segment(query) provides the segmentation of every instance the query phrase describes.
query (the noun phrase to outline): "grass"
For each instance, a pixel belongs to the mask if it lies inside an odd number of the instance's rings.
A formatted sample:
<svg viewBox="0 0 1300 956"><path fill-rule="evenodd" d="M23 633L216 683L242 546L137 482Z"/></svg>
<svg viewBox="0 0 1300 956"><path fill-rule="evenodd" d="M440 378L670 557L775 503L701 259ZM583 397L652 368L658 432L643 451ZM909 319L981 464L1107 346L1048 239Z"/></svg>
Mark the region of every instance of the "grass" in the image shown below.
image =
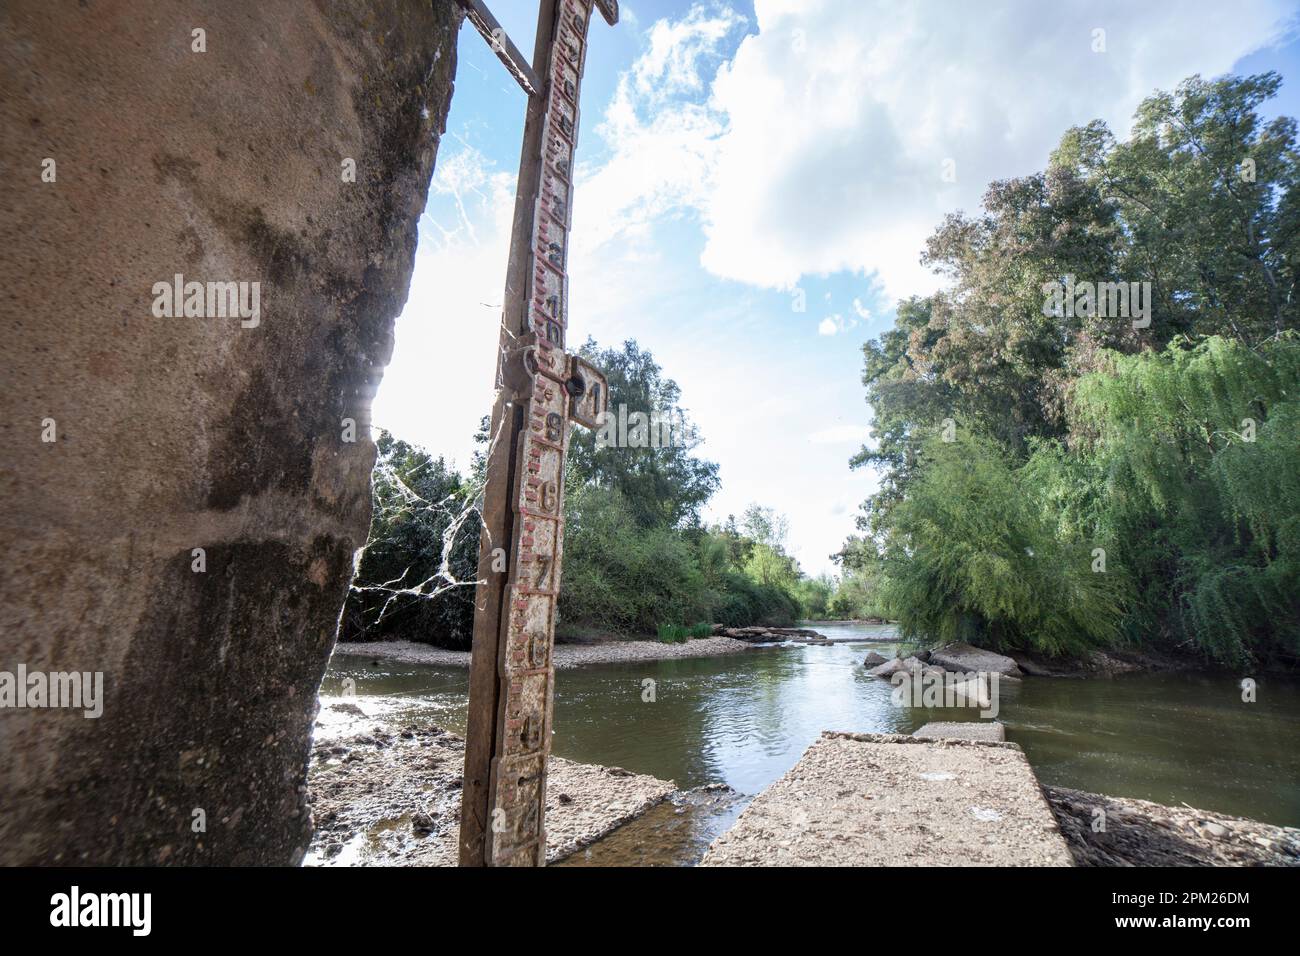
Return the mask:
<svg viewBox="0 0 1300 956"><path fill-rule="evenodd" d="M692 638L702 638L710 636L713 628L710 624L701 622L688 627L672 624L660 624L657 629L658 640L664 643L683 643Z"/></svg>

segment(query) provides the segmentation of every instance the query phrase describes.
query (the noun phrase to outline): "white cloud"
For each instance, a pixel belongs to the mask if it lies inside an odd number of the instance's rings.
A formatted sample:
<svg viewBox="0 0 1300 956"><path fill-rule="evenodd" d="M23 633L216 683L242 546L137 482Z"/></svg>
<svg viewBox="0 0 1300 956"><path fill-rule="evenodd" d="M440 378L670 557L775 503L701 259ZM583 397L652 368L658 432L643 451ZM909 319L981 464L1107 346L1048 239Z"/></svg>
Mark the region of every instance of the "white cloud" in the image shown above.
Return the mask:
<svg viewBox="0 0 1300 956"><path fill-rule="evenodd" d="M701 63L715 57L720 42L729 35L733 28L744 23L744 18L728 7L696 5L680 20L660 19L648 31L649 47L635 62L631 71L623 77L631 80L637 94L650 102L662 102L674 95L703 91L705 81L701 71Z"/></svg>
<svg viewBox="0 0 1300 956"><path fill-rule="evenodd" d="M704 104L707 78L716 73L724 40L746 22L743 17L728 8L695 6L682 21L658 20L647 32L648 48L620 78L614 97L596 130L612 153L597 166L580 165L573 228L573 257L579 259L611 240L639 242L646 225L663 217L705 207L717 156L717 138L723 132L722 117Z"/></svg>
<svg viewBox="0 0 1300 956"><path fill-rule="evenodd" d="M616 150L615 160L592 178L606 187L587 190L583 203L606 222L582 238L599 244L629 223L690 207L701 213L707 239L701 263L716 275L767 288L792 288L802 276L848 271L877 275L889 298L933 290L939 281L918 262L924 241L947 211L974 210L989 181L1038 170L1067 126L1100 117L1124 133L1138 102L1158 88L1170 88L1191 72L1216 75L1278 36L1295 7L1287 0L1196 0L1175 4L1133 4L1123 0L1015 0L999 4L901 3L894 0L754 0L758 32L745 37L709 85L705 73L742 20L724 7L698 5L681 21L660 20L649 30L649 50L624 77L602 133ZM1093 53L1093 30L1106 29L1106 53ZM956 172L955 182L944 181L946 163ZM591 192L603 193L607 202L591 202Z"/></svg>
<svg viewBox="0 0 1300 956"><path fill-rule="evenodd" d="M823 336L831 336L855 328L858 324L858 318L845 318L841 313L835 313L821 320L818 326L818 333ZM858 309L858 300L854 299L854 306L859 315L863 315L863 311Z"/></svg>

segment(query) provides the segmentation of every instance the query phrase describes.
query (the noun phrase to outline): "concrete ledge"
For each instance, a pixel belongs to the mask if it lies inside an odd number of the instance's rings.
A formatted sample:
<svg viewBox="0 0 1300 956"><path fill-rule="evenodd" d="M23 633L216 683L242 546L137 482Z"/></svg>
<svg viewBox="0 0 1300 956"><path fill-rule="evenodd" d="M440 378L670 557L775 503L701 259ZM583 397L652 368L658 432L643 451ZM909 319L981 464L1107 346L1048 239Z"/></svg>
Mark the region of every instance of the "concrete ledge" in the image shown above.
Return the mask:
<svg viewBox="0 0 1300 956"><path fill-rule="evenodd" d="M1003 742L824 732L791 770L757 797L730 830L713 842L701 865L724 866L935 866L964 865L1070 866L1073 859L1030 767L1018 745Z"/></svg>
<svg viewBox="0 0 1300 956"><path fill-rule="evenodd" d="M914 738L975 740L994 742L1005 742L1005 726L999 721L984 722L966 721L964 722L932 722L926 724L913 733Z"/></svg>

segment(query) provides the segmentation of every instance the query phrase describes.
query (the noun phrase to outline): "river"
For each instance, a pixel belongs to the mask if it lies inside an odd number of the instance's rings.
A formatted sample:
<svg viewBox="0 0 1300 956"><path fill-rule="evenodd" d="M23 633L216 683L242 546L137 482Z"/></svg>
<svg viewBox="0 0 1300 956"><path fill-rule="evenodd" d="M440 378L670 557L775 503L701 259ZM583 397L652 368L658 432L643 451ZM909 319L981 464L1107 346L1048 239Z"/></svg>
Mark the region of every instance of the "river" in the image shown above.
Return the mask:
<svg viewBox="0 0 1300 956"><path fill-rule="evenodd" d="M818 624L815 628L834 640L855 639L829 646L794 645L759 649L722 657L590 666L556 672L553 753L574 760L618 766L672 780L682 789L723 782L745 796L699 806L689 801L666 804L566 862L573 864L640 863L682 864L695 862L713 836L729 825L747 801L790 768L822 730L909 733L930 720L971 719L975 713L894 706L889 682L868 676L861 662L869 648L891 657L888 627ZM1257 678L1257 702L1243 703L1237 675L1179 673L1082 680L1039 678L1001 682L999 716L1044 783L1229 813L1280 825L1300 826L1300 681L1270 676ZM320 694L335 698L351 678L368 711L424 716L463 735L468 676L465 670L338 656L331 664ZM644 701L646 680L653 680L653 702Z"/></svg>

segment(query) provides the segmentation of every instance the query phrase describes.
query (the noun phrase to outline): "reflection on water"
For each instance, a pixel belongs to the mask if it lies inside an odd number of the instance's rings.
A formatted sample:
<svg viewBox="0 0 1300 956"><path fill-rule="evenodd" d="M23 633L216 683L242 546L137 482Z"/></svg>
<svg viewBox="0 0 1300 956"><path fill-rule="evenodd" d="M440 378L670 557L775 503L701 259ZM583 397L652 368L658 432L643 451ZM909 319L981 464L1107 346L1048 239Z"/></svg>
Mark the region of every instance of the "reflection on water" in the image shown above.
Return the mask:
<svg viewBox="0 0 1300 956"><path fill-rule="evenodd" d="M730 828L752 797L740 795L732 791L713 792L694 790L674 795L590 846L552 865L559 866L691 866L699 862L714 839Z"/></svg>
<svg viewBox="0 0 1300 956"><path fill-rule="evenodd" d="M720 782L753 796L790 768L823 730L909 733L929 720L973 719L976 712L894 707L888 682L868 676L861 662L869 646L841 643L828 646L795 645L760 649L726 657L583 667L557 672L553 750L559 757L622 767L671 780L684 789ZM1300 825L1300 682L1261 677L1256 704L1242 704L1236 675L1160 674L1084 680L1036 678L1001 683L1001 716L1010 739L1020 744L1043 782L1250 817L1277 824ZM425 717L463 734L468 673L458 669L424 667L339 656L332 664L321 694L339 695L344 678L352 678L367 714L397 711ZM886 628L819 624L828 637L888 637ZM654 703L642 702L643 680L654 680ZM892 645L876 645L882 654L892 655Z"/></svg>

